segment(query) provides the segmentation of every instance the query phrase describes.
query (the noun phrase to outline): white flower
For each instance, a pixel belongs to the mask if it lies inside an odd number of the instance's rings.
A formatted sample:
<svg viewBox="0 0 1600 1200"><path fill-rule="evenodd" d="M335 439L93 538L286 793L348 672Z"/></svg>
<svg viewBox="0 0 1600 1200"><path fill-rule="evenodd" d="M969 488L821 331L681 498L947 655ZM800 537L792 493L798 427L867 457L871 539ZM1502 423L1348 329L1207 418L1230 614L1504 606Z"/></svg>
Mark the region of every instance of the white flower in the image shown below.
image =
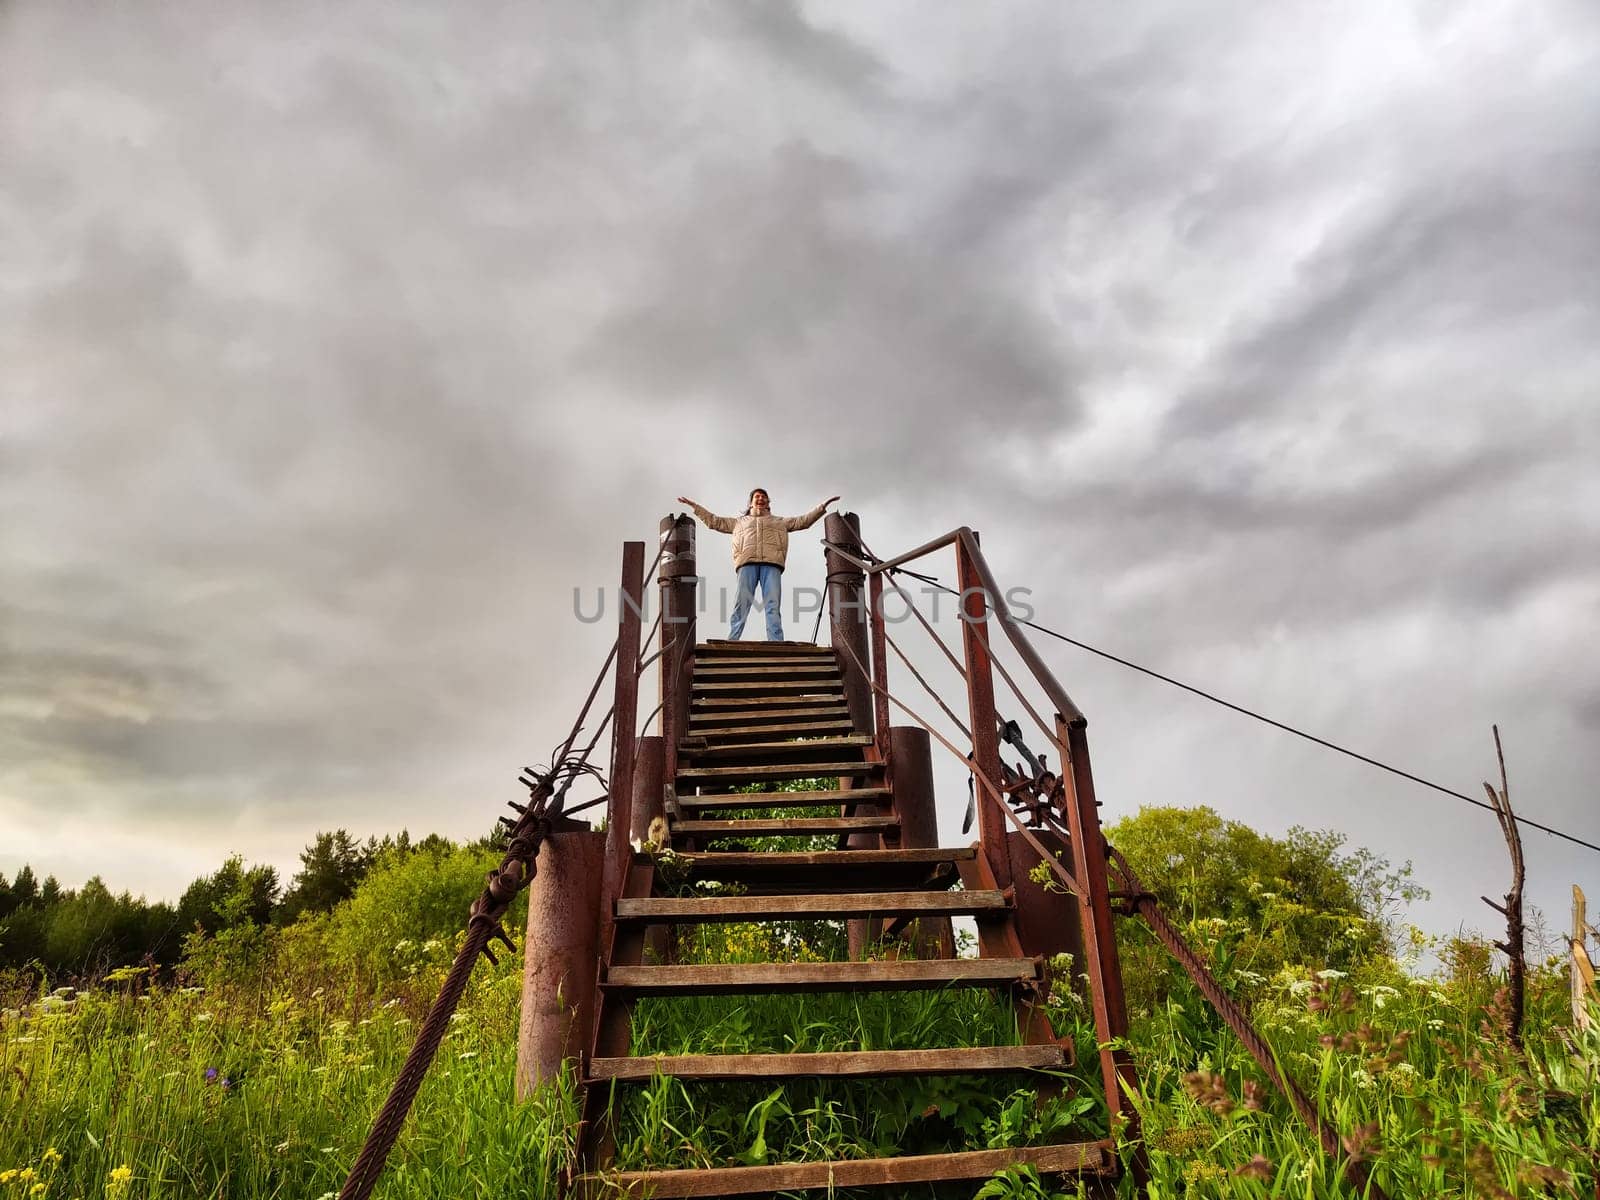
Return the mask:
<svg viewBox="0 0 1600 1200"><path fill-rule="evenodd" d="M1290 995L1298 997L1306 995L1315 989L1315 985L1311 980L1297 979L1288 984L1287 989Z"/></svg>
<svg viewBox="0 0 1600 1200"><path fill-rule="evenodd" d="M1326 980L1334 980L1346 978L1347 974L1344 972L1329 968L1316 971L1316 975L1319 979Z"/></svg>

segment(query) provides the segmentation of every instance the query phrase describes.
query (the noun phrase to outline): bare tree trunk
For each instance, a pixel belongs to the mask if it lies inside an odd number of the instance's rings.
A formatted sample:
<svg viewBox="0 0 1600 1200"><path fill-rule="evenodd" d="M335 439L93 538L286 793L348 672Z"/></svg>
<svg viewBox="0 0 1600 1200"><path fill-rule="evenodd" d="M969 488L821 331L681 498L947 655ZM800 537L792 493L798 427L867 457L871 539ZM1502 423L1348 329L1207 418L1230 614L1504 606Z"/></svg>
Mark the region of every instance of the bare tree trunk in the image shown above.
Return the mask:
<svg viewBox="0 0 1600 1200"><path fill-rule="evenodd" d="M1512 884L1503 906L1483 896L1484 901L1507 918L1507 940L1495 944L1509 960L1507 1025L1510 1039L1520 1052L1523 1047L1522 1028L1525 1003L1526 971L1523 895L1525 874L1523 850L1517 823L1510 803L1504 758L1498 726L1493 728L1502 785L1498 791L1486 780L1484 787L1501 826L1510 854L1512 866Z"/></svg>

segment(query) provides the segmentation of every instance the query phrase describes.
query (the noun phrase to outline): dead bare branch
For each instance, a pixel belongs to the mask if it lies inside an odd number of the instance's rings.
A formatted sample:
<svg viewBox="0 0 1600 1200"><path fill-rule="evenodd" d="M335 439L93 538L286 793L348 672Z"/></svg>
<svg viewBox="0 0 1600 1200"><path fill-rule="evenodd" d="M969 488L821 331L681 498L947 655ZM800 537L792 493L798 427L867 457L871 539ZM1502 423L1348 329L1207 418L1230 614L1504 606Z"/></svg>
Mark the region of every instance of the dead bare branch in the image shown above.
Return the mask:
<svg viewBox="0 0 1600 1200"><path fill-rule="evenodd" d="M1520 1052L1523 1045L1522 1030L1525 1002L1526 976L1525 933L1523 899L1525 868L1520 832L1509 798L1509 788L1501 739L1497 725L1492 727L1495 741L1501 786L1498 791L1486 781L1484 787L1501 827L1511 857L1512 881L1503 906L1483 897L1486 904L1505 916L1507 931L1505 941L1494 943L1507 957L1509 963L1506 1017L1508 1037Z"/></svg>

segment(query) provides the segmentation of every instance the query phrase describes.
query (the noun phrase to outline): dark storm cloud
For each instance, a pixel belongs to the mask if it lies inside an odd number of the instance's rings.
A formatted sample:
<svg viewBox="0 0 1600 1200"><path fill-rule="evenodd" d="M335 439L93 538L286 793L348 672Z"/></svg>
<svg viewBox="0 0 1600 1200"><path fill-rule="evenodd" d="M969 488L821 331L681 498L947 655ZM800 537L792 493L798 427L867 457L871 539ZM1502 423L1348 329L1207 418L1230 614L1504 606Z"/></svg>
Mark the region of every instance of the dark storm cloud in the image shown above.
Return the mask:
<svg viewBox="0 0 1600 1200"><path fill-rule="evenodd" d="M1003 406L1007 419L1063 430L1076 420L1079 408L1071 392L1071 368L1036 315L988 281L989 260L965 250L924 244L920 226L893 234L874 229L870 203L887 181L869 166L827 155L796 141L748 162L720 164L697 180L695 191L662 215L662 244L648 274L617 315L599 327L585 355L595 369L617 376L624 387L683 400L709 396L722 403L744 403L786 421L840 430L834 469L846 477L871 477L887 453L913 445L927 476L958 467L961 453Z"/></svg>
<svg viewBox="0 0 1600 1200"><path fill-rule="evenodd" d="M1383 211L1312 258L1300 272L1296 301L1285 313L1225 349L1202 390L1183 396L1173 410L1172 431L1179 436L1230 435L1240 422L1280 408L1288 397L1322 394L1347 361L1411 337L1422 344L1442 336L1462 336L1566 310L1593 323L1600 308L1600 224L1580 218L1584 196L1600 193L1600 122L1594 122L1586 143L1568 148L1567 156L1529 156L1526 175L1485 176L1473 174L1435 180L1429 189L1400 195L1385 203ZM1499 400L1511 405L1537 400L1513 382Z"/></svg>

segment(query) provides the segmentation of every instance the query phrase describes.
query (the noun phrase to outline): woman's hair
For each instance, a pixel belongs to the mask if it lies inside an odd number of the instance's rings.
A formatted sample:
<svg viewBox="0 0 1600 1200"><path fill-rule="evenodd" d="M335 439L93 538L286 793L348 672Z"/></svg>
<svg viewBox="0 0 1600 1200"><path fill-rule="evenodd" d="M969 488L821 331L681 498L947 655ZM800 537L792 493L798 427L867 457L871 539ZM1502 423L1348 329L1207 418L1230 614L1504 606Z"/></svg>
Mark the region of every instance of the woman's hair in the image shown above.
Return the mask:
<svg viewBox="0 0 1600 1200"><path fill-rule="evenodd" d="M747 513L753 506L753 502L755 494L760 493L768 496L770 502L770 495L764 487L758 487L752 489L747 500Z"/></svg>

